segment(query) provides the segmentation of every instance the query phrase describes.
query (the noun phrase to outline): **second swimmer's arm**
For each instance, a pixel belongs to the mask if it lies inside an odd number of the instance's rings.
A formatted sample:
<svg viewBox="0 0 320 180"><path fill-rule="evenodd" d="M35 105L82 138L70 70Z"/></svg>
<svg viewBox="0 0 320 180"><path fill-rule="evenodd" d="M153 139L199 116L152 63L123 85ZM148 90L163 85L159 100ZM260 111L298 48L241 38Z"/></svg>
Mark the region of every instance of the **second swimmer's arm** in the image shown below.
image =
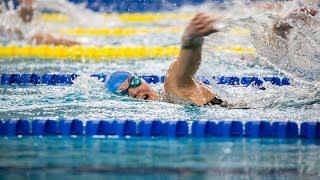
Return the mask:
<svg viewBox="0 0 320 180"><path fill-rule="evenodd" d="M33 17L33 12L34 14L32 5L33 1L32 3L33 0L20 0L21 4L21 9L19 11L19 15L23 21L24 22L31 22Z"/></svg>

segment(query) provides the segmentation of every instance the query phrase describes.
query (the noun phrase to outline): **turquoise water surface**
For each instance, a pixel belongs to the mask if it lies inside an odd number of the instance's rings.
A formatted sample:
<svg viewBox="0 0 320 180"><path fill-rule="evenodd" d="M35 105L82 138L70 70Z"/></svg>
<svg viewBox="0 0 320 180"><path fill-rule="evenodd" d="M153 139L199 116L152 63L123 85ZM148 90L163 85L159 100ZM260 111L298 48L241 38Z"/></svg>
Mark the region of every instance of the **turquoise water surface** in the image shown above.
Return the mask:
<svg viewBox="0 0 320 180"><path fill-rule="evenodd" d="M211 120L215 121L234 120L240 121L244 124L249 121L293 121L299 124L306 121L311 122L320 121L320 95L319 86L302 81L293 74L283 72L276 66L272 66L264 61L262 57L245 54L234 54L227 52L215 52L211 50L219 45L252 47L249 34L240 36L223 31L205 38L202 63L197 74L210 79L213 91L220 97L238 105L237 108L225 108L218 106L190 106L160 102L152 102L122 97L106 92L103 82L89 75L94 74L107 74L117 69L128 69L140 75L151 75L164 76L174 58L155 58L137 60L125 59L98 61L91 59L84 59L77 61L50 59L1 58L0 74L9 73L33 73L40 74L51 73L76 74L81 75L70 85L58 85L54 86L40 85L24 86L20 85L0 86L0 120L19 118L30 120L41 119L79 119L85 122L89 120L159 120L163 121L182 120L190 121L199 120ZM24 136L10 137L0 136L0 179L320 179L320 155L319 140L294 139L250 138L204 138L200 139L187 137L174 139L157 137L145 138L135 137L97 136L93 137L81 136L64 137L60 136L48 136L42 137ZM46 24L49 30L56 31L60 28L72 26L105 28L120 27L181 27L186 25L186 21L167 20L152 24L126 23L110 20L106 22L96 13L87 11L64 1L51 2L44 5L61 8L60 3L64 3L69 11L61 10L64 14L73 15L76 21L63 25ZM72 37L86 45L98 46L154 46L179 45L181 33L159 33L133 36L115 37ZM292 86L276 86L264 81L264 88L236 86L217 85L211 76L221 76L290 77ZM255 12L240 8L227 9L215 9L208 6L183 7L177 11L194 13L200 9L212 13L216 12L228 15L249 15ZM163 84L150 84L158 94L163 90ZM8 42L14 44L27 44L27 42Z"/></svg>
<svg viewBox="0 0 320 180"><path fill-rule="evenodd" d="M146 139L142 138L90 137L0 137L0 179L7 179L121 179L136 179L140 178L147 179L252 179L315 179L319 178L320 158L319 141L310 141L299 139L261 139L239 138L230 139L216 138L197 139L183 138L176 139L156 138Z"/></svg>

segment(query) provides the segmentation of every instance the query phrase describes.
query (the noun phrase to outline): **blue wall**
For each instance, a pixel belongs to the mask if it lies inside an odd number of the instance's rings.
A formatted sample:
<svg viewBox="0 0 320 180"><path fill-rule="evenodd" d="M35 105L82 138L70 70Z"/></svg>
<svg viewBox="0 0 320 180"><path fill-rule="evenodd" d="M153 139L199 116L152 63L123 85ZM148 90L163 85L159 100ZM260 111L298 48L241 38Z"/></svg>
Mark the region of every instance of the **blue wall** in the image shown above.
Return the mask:
<svg viewBox="0 0 320 180"><path fill-rule="evenodd" d="M163 11L168 11L173 10L185 4L189 4L193 5L200 4L204 2L222 3L225 0L69 0L70 2L79 3L85 3L87 7L88 8L94 11L105 12L121 12L119 13L128 12L143 12L148 11L152 12Z"/></svg>

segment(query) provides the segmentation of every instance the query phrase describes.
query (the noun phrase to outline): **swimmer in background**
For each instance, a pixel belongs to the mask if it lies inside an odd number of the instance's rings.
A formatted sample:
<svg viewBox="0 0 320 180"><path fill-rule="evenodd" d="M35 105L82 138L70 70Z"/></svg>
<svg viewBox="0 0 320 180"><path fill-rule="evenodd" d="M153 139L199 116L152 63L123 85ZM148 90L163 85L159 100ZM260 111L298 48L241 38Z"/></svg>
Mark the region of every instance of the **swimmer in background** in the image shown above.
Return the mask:
<svg viewBox="0 0 320 180"><path fill-rule="evenodd" d="M300 7L297 9L288 12L287 10L284 12L280 12L280 15L283 19L280 21L275 22L273 26L273 32L277 35L283 38L283 39L287 39L287 35L290 33L290 29L294 28L287 22L286 23L286 19L297 13L304 14L302 15L312 16L314 17L318 15L318 11L320 4L320 0L311 1L313 0L310 1L307 1L306 3L298 1L299 2L296 2Z"/></svg>
<svg viewBox="0 0 320 180"><path fill-rule="evenodd" d="M145 81L131 72L126 70L118 70L110 74L106 82L106 88L109 92L121 95L127 95L133 98L145 100L151 100L156 101L160 100L166 102L193 105L219 105L224 107L228 106L227 102L222 100L207 86L196 78L195 74L199 67L201 62L201 54L204 37L213 33L218 32L218 30L214 25L215 19L204 13L199 13L193 17L191 21L185 29L181 39L181 47L179 55L177 59L173 61L168 70L165 77L164 90L161 94L157 94Z"/></svg>
<svg viewBox="0 0 320 180"><path fill-rule="evenodd" d="M79 42L62 37L58 37L53 35L49 33L39 32L35 34L30 36L29 38L25 36L23 31L25 30L25 29L22 24L32 23L31 22L32 20L34 15L33 2L33 0L12 0L13 9L16 10L18 15L22 22L19 28L15 27L7 27L5 23L2 28L2 26L0 26L0 37L3 36L8 41L17 40L15 41L27 40L29 43L37 45L43 44L48 45L63 45L67 46L80 45L80 43ZM10 0L0 0L0 7L2 4L4 5L6 10L10 10L9 1ZM19 22L15 22L13 23L19 24Z"/></svg>
<svg viewBox="0 0 320 180"><path fill-rule="evenodd" d="M264 16L249 18L250 22L249 26L251 31L251 41L260 57L258 58L266 62L273 68L280 72L292 77L292 78L301 83L306 83L315 85L320 83L320 53L319 49L320 45L320 25L319 10L320 0L294 0L282 3L282 9L274 14L264 14Z"/></svg>
<svg viewBox="0 0 320 180"><path fill-rule="evenodd" d="M283 18L283 20L284 20L289 17L294 13L298 13L299 12L304 13L307 15L315 16L318 14L318 10L317 10L320 6L320 0L278 0L277 3L274 3L262 1L250 0L250 1L255 7L259 9L268 11L269 10L275 10L275 9L279 11L279 16ZM287 35L289 32L289 30L293 28L290 24L284 21L279 21L275 22L273 27L273 31L276 35L280 36L284 39L287 39ZM295 8L298 6L300 8Z"/></svg>
<svg viewBox="0 0 320 180"><path fill-rule="evenodd" d="M286 43L288 47L292 48L292 44L298 43L296 39L291 37L292 33L295 37L299 28L294 28L292 22L300 21L298 26L308 26L308 22L312 16L316 18L312 18L319 23L319 14L320 0L277 0L276 2L262 1L251 0L249 4L252 7L262 10L262 14L267 15L274 18L265 18L271 20L270 23L264 20L252 22L251 24L261 24L261 22L268 24L269 27L259 31L259 28L252 26L251 31L251 36L253 34L257 35L253 38L251 37L251 41L252 41L257 51L263 47L264 47L264 50L270 51L270 47L278 50L285 49L283 46L277 46L280 44L284 44ZM271 65L269 61L271 57L268 54L263 56L260 54L259 58L255 57L253 59L247 58L242 59L249 60L264 67L273 68L275 65ZM289 54L299 57L298 51L294 51ZM256 38L258 39L263 36L264 41L257 41L257 43L254 42ZM317 52L309 52L309 54L313 54ZM284 55L289 52L283 52ZM315 30L318 28L314 25ZM316 43L316 39L312 38ZM294 22L295 26L298 25ZM256 45L260 45L260 48ZM264 44L266 42L269 44Z"/></svg>

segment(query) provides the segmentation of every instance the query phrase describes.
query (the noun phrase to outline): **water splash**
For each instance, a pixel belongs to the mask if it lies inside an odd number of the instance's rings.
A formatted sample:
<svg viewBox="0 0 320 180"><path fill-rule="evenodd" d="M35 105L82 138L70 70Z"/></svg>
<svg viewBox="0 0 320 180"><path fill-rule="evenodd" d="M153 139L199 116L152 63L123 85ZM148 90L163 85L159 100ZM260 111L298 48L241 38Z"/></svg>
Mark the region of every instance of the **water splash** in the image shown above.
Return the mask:
<svg viewBox="0 0 320 180"><path fill-rule="evenodd" d="M276 35L272 30L272 26L262 22L260 22L260 28L251 28L251 39L259 55L266 58L268 62L280 71L298 80L308 83L313 83L317 86L319 86L320 80L320 21L314 17L301 13L293 13L287 18L279 21L288 23L292 27L286 35L286 38Z"/></svg>
<svg viewBox="0 0 320 180"><path fill-rule="evenodd" d="M320 81L320 24L319 17L313 17L299 11L294 13L289 13L296 9L298 9L297 2L287 3L283 4L283 9L279 10L274 10L262 13L257 13L257 9L239 2L235 0L235 8L228 9L226 13L224 11L216 12L218 14L223 14L225 15L214 24L221 29L221 32L225 32L231 28L238 27L242 27L250 29L251 33L251 37L250 39L256 50L260 59L263 58L277 70L299 81L304 81L304 83L313 83L319 85ZM218 33L212 35L207 38L207 45L212 48L214 45L218 45L225 41L229 41L232 39L222 35L224 33ZM286 37L282 37L277 33L273 32L276 26L285 23L291 27L289 31L284 33ZM286 16L285 18L281 17L281 14ZM314 2L306 2L311 4Z"/></svg>
<svg viewBox="0 0 320 180"><path fill-rule="evenodd" d="M128 118L136 120L147 119L158 119L165 120L182 119L186 120L203 119L218 119L229 120L242 119L259 120L263 119L272 120L295 120L299 121L310 120L319 121L320 96L319 90L307 84L300 84L294 83L294 86L279 87L266 84L266 90L262 91L255 87L246 87L214 86L213 88L221 98L226 99L231 103L244 102L252 109L228 109L217 106L209 107L193 107L161 102L146 102L124 97L114 96L104 91L103 83L85 77L76 80L73 86L32 86L27 88L23 87L0 87L0 97L1 103L0 118L25 117L30 119L40 117L58 117L88 119L119 119ZM130 63L126 61L93 63L89 62L43 61L34 59L30 60L20 59L16 61L4 61L0 67L2 73L10 72L15 73L35 72L40 73L57 72L81 74L106 73L116 69L131 69L140 74L149 74L164 75L172 60L156 58L148 61L137 61ZM271 75L281 75L279 71L245 61L240 61L238 56L229 56L224 53L212 53L212 43L219 44L214 36L221 36L220 42L233 45L251 45L249 35L241 38L219 33L207 38L204 45L203 62L198 73L209 77L213 75L235 75L239 76L252 75L258 76ZM248 24L262 32L261 24L254 23L264 17L272 22L266 14L259 17L246 14L246 9L239 6L237 11L243 16L230 16L223 20L226 25L222 28L226 31L230 28ZM145 45L154 45L150 39L155 37L144 37L150 44ZM170 24L182 25L173 20ZM105 39L101 39L102 43L108 44ZM138 41L128 37L128 41ZM76 10L69 13L77 13L82 17ZM254 10L249 13L254 15ZM53 0L47 3L55 3ZM158 39L164 39L160 35ZM176 41L173 37L171 41ZM160 89L161 84L156 89Z"/></svg>
<svg viewBox="0 0 320 180"><path fill-rule="evenodd" d="M319 94L320 70L320 53L319 49L320 45L319 22L318 18L299 13L294 13L284 19L273 13L263 13L263 14L244 16L236 18L229 16L216 23L221 27L221 32L213 34L206 38L203 50L203 61L200 67L198 74L208 77L213 74L229 75L244 76L242 75L257 76L272 75L289 76L293 82L295 86L283 87L275 87L265 82L266 91L262 91L254 87L233 89L233 88L224 87L213 85L213 89L219 96L240 107L260 108L264 109L273 108L305 108L318 107L320 103L317 94ZM264 59L272 68L261 65L250 66L250 63L239 61L239 56L227 56L226 54L212 53L212 48L222 42L233 42L231 37L226 36L225 32L234 27L243 27L251 30L250 37L246 37L248 42L252 43L256 49L259 59ZM286 40L272 31L275 23L281 20L285 21L293 27L288 35Z"/></svg>

